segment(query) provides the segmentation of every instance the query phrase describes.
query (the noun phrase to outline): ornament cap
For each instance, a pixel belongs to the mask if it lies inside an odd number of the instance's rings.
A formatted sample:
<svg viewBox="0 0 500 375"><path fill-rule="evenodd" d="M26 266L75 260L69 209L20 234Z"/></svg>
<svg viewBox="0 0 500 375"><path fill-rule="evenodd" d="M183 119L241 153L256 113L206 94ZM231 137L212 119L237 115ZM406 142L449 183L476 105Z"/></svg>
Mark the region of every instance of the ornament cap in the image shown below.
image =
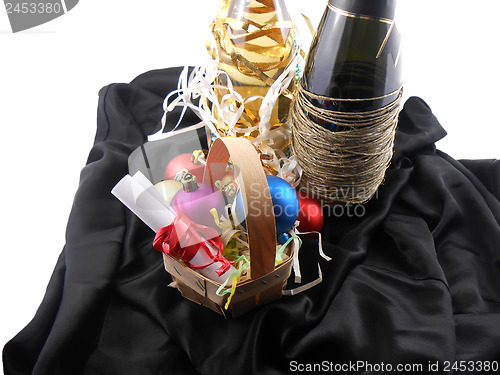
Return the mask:
<svg viewBox="0 0 500 375"><path fill-rule="evenodd" d="M288 233L284 232L286 233L279 234L277 237L277 239L278 243L282 244L282 245L288 241L290 237Z"/></svg>
<svg viewBox="0 0 500 375"><path fill-rule="evenodd" d="M223 187L222 190L221 190L224 195L229 198L233 198L236 194L237 188L236 184L233 182L231 182Z"/></svg>
<svg viewBox="0 0 500 375"><path fill-rule="evenodd" d="M206 162L205 158L205 154L203 150L196 150L192 153L191 160L194 164L205 164Z"/></svg>
<svg viewBox="0 0 500 375"><path fill-rule="evenodd" d="M191 173L185 169L183 169L176 174L175 179L177 181L181 182L183 186L183 190L187 192L193 192L198 190L199 186L196 176L195 176Z"/></svg>

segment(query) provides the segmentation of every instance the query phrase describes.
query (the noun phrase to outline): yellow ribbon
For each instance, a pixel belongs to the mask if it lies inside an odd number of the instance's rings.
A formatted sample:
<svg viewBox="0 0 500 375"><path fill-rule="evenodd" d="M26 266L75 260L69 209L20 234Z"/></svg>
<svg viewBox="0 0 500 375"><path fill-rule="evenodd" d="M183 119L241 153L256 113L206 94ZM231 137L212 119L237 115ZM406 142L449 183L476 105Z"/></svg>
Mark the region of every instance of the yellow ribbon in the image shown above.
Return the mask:
<svg viewBox="0 0 500 375"><path fill-rule="evenodd" d="M239 282L240 276L238 276L233 278L232 283L231 292L224 307L226 311L228 309L233 296L234 296L238 282Z"/></svg>
<svg viewBox="0 0 500 375"><path fill-rule="evenodd" d="M232 228L231 223L227 222L221 222L216 208L212 208L209 212L210 212L214 219L215 223L219 228L223 230L227 230Z"/></svg>

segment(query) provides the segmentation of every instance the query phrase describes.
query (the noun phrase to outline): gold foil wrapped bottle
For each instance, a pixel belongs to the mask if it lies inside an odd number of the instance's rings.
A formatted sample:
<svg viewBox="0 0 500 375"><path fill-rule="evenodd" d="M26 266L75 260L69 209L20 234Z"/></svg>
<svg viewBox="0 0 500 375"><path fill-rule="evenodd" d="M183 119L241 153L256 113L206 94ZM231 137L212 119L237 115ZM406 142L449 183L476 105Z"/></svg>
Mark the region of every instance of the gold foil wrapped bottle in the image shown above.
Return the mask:
<svg viewBox="0 0 500 375"><path fill-rule="evenodd" d="M224 87L228 86L228 77L236 92L245 100L256 96L265 97L270 87L294 60L295 52L295 39L291 21L284 0L221 0L217 16L211 26L216 45L211 51L212 57L217 60L219 69L223 70L226 74L219 75L216 83ZM243 112L234 127L224 122L217 110L213 108L213 113L218 122L217 127L220 136L242 136L250 139L262 154L269 154L271 149L286 150L290 142L290 129L287 122L295 82L294 79L285 92L279 96L270 115L266 119L267 127L261 123L261 106L263 99L259 98L245 103ZM230 91L220 87L217 91L219 101ZM229 104L238 108L241 104L234 101Z"/></svg>

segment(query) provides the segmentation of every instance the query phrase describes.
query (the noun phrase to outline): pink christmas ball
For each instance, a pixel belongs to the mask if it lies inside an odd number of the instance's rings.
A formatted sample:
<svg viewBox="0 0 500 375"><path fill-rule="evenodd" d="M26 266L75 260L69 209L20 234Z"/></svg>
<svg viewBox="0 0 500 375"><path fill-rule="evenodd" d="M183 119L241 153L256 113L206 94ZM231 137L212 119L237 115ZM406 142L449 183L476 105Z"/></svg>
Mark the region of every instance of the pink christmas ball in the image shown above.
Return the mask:
<svg viewBox="0 0 500 375"><path fill-rule="evenodd" d="M217 189L211 186L210 184L200 183L198 190L192 192L188 192L181 190L177 192L172 201L172 206L176 211L184 214L195 223L211 227L219 230L216 224L213 216L210 212L211 209L215 208L219 217L224 213L225 202L222 193Z"/></svg>

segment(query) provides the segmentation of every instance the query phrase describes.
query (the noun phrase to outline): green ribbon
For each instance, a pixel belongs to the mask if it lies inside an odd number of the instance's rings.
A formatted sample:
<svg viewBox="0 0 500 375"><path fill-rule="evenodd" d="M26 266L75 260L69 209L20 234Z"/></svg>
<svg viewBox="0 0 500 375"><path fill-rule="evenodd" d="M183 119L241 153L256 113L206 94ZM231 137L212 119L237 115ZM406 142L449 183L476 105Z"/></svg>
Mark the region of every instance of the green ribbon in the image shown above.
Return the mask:
<svg viewBox="0 0 500 375"><path fill-rule="evenodd" d="M244 264L236 271L232 273L218 289L216 292L217 296L223 297L231 292L231 288L226 288L229 281L241 274L245 270L250 266L250 262L246 256L243 255L235 260L235 263L239 263L240 261L244 261ZM282 259L282 256L285 250L289 243L295 239L298 239L299 243L299 248L301 247L302 241L300 237L296 235L292 235L276 252L275 265L276 267Z"/></svg>
<svg viewBox="0 0 500 375"><path fill-rule="evenodd" d="M241 256L235 260L235 264L240 263L238 262L244 261L244 263L239 269L232 273L218 289L215 293L219 296L222 297L231 292L231 288L229 288L225 289L229 281L238 276L246 269L250 266L250 262L246 256L243 255Z"/></svg>
<svg viewBox="0 0 500 375"><path fill-rule="evenodd" d="M302 240L299 236L295 235L292 235L280 248L276 253L275 266L277 266L282 259L281 258L285 250L289 243L295 239L298 239L299 243L299 248L300 248L302 244Z"/></svg>

